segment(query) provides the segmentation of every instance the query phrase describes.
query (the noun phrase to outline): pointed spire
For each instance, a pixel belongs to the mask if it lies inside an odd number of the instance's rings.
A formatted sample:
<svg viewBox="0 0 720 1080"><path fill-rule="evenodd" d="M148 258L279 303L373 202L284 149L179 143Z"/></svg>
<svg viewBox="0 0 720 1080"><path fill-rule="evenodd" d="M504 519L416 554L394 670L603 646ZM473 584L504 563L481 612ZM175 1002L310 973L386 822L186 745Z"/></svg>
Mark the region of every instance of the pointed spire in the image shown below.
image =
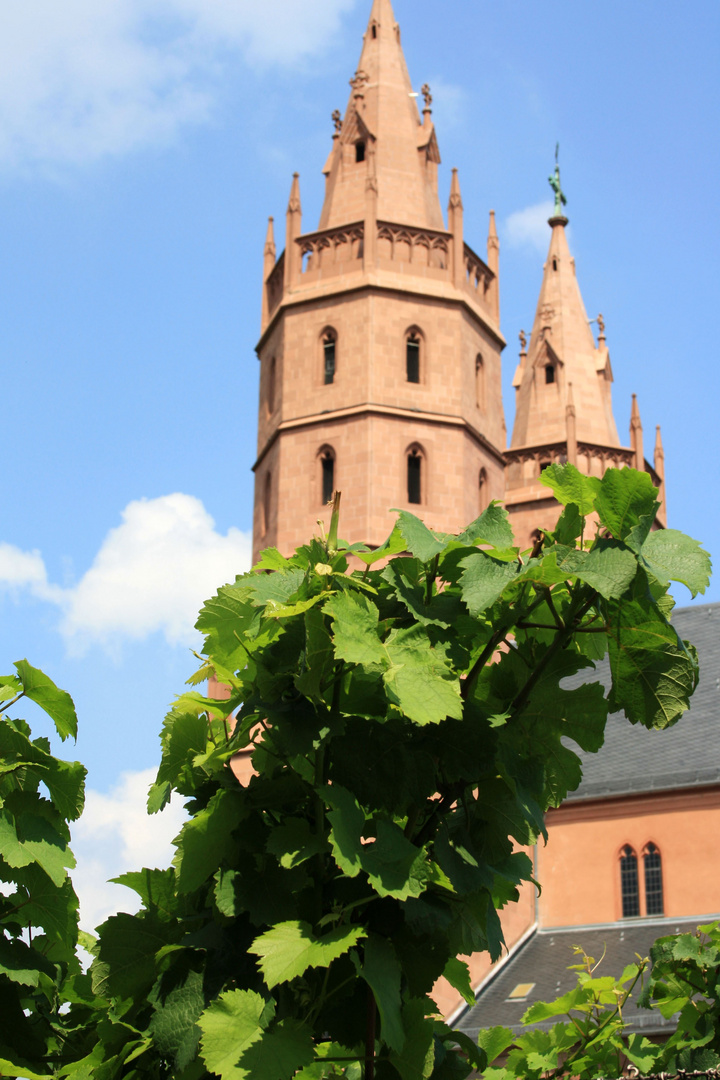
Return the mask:
<svg viewBox="0 0 720 1080"><path fill-rule="evenodd" d="M620 442L612 412L610 392L612 378L606 349L597 347L581 294L566 234L567 219L562 216L550 218L551 236L525 367L522 374L511 447L532 446L565 441L567 436L566 412L568 384L572 381L577 411L577 433L580 441L606 447L620 447Z"/></svg>
<svg viewBox="0 0 720 1080"><path fill-rule="evenodd" d="M300 236L302 227L302 215L300 195L299 174L294 172L286 217L286 241L284 275L284 282L285 290L291 289L296 285L300 270L301 258L300 253L296 240Z"/></svg>
<svg viewBox="0 0 720 1080"><path fill-rule="evenodd" d="M358 221L362 216L369 143L375 146L378 184L378 218L384 221L442 230L444 223L437 190L437 165L440 160L434 126L427 104L423 124L405 61L391 0L374 0L357 70L351 81L351 93L330 167L330 175L319 227L325 229Z"/></svg>
<svg viewBox="0 0 720 1080"><path fill-rule="evenodd" d="M634 455L634 468L640 471L644 471L645 467L643 445L643 432L639 409L637 401L637 396L633 392L632 397L631 419L630 426L630 439L631 445Z"/></svg>
<svg viewBox="0 0 720 1080"><path fill-rule="evenodd" d="M463 204L461 194L457 168L453 168L448 209L448 229L452 235L452 256L453 278L456 288L461 288L463 284L465 275L464 232Z"/></svg>
<svg viewBox="0 0 720 1080"><path fill-rule="evenodd" d="M490 290L489 299L496 323L499 327L500 319L499 290L499 242L496 225L494 209L489 211L489 227L487 243L487 265L495 276Z"/></svg>

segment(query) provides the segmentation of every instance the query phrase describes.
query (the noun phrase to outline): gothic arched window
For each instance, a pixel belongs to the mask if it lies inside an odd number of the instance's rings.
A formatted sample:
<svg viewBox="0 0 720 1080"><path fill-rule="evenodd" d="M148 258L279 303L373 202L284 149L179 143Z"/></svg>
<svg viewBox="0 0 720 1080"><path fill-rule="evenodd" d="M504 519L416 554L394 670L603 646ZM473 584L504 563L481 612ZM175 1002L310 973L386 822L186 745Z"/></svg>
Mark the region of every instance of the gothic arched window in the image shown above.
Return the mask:
<svg viewBox="0 0 720 1080"><path fill-rule="evenodd" d="M421 351L422 339L420 333L416 328L412 328L407 333L405 339L406 375L407 382L418 384L421 380Z"/></svg>
<svg viewBox="0 0 720 1080"><path fill-rule="evenodd" d="M332 501L335 491L335 453L332 447L326 446L320 450L321 498L322 505L325 505Z"/></svg>
<svg viewBox="0 0 720 1080"><path fill-rule="evenodd" d="M553 384L555 381L555 369L553 364L547 364L545 367L545 380L546 384Z"/></svg>
<svg viewBox="0 0 720 1080"><path fill-rule="evenodd" d="M484 361L482 355L478 354L476 358L475 367L475 378L476 400L477 407L482 410L485 410L485 374Z"/></svg>
<svg viewBox="0 0 720 1080"><path fill-rule="evenodd" d="M360 140L355 144L356 156L356 163L361 163L365 161L365 151L366 149L364 141Z"/></svg>
<svg viewBox="0 0 720 1080"><path fill-rule="evenodd" d="M631 846L626 845L621 849L620 860L620 876L622 907L622 914L624 918L634 917L640 915L637 855Z"/></svg>
<svg viewBox="0 0 720 1080"><path fill-rule="evenodd" d="M268 533L270 528L272 488L272 480L270 470L265 475L263 490L263 496L261 510L261 534L264 538Z"/></svg>
<svg viewBox="0 0 720 1080"><path fill-rule="evenodd" d="M421 504L423 493L423 456L421 450L417 447L412 447L407 454L407 501L411 504Z"/></svg>
<svg viewBox="0 0 720 1080"><path fill-rule="evenodd" d="M481 468L479 473L478 494L478 507L479 513L483 513L488 505L487 474L485 468Z"/></svg>
<svg viewBox="0 0 720 1080"><path fill-rule="evenodd" d="M326 328L322 334L323 372L323 380L325 385L329 385L333 383L335 378L337 363L337 334L335 330L331 328Z"/></svg>
<svg viewBox="0 0 720 1080"><path fill-rule="evenodd" d="M267 383L267 394L266 401L267 415L271 416L275 409L276 385L276 358L273 356L270 361L269 365Z"/></svg>
<svg viewBox="0 0 720 1080"><path fill-rule="evenodd" d="M643 854L646 915L662 915L664 911L663 896L662 865L660 850L651 842L646 845Z"/></svg>

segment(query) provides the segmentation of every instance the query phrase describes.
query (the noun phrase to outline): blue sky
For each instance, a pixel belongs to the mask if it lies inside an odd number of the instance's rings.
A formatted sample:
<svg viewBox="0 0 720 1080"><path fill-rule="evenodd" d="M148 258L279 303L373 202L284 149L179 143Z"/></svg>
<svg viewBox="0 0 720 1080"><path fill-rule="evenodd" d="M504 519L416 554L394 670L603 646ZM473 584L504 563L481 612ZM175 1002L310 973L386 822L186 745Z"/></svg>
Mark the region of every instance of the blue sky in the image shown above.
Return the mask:
<svg viewBox="0 0 720 1080"><path fill-rule="evenodd" d="M74 695L82 729L75 753L89 766L95 825L87 820L82 837L86 879L151 858L152 847L137 848L142 825L130 810L158 757L157 733L166 707L194 668L192 618L203 598L247 565L251 520L262 250L268 214L276 216L280 248L292 171L300 171L305 230L317 225L334 108L345 108L371 0L153 0L0 0L0 348L5 371L0 578L4 671L24 655ZM394 1L413 84L431 83L441 154L441 201L447 202L451 166L460 168L467 242L483 252L490 207L499 215L507 422L510 429L518 331L531 328L547 241L548 177L559 140L572 248L589 317L603 312L615 375L614 410L622 438L628 427L631 392L637 392L650 456L657 422L663 428L670 523L714 547L718 526L718 370L714 328L720 244L718 135L720 10L715 0L692 0L681 7L652 0L554 0ZM108 897L99 890L86 911L100 913ZM177 822L157 832L159 852Z"/></svg>

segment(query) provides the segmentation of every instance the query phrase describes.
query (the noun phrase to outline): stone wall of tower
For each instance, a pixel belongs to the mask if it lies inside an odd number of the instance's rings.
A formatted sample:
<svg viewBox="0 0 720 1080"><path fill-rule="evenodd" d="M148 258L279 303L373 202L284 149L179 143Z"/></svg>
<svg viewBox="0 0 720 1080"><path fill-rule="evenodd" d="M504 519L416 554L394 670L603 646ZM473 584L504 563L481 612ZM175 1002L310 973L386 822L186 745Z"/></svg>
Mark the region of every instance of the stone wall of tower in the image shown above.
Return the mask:
<svg viewBox="0 0 720 1080"><path fill-rule="evenodd" d="M422 455L422 503L412 508L438 529L462 528L491 498L503 498L504 465L500 449L504 440L500 371L500 345L496 335L459 301L430 297L409 290L366 288L287 306L260 345L261 370L255 522L256 552L272 543L287 551L309 538L328 509L322 505L322 452L329 447L335 458L335 486L343 492L342 534L348 538L376 544L385 539L391 524L390 507L408 507L407 453L416 446ZM417 333L420 343L420 383L407 382L406 343L409 332ZM323 340L329 328L336 337L336 368L333 383L325 386ZM266 476L271 473L272 513L265 514Z"/></svg>

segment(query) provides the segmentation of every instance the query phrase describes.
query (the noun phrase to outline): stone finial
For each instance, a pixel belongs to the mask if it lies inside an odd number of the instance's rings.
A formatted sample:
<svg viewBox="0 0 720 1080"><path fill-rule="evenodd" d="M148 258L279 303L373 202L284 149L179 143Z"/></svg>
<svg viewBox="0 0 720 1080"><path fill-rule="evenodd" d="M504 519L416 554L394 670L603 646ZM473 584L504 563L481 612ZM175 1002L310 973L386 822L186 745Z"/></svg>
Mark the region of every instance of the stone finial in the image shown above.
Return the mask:
<svg viewBox="0 0 720 1080"><path fill-rule="evenodd" d="M630 431L631 446L634 453L634 467L640 471L644 471L643 430L636 394L632 393L632 401Z"/></svg>
<svg viewBox="0 0 720 1080"><path fill-rule="evenodd" d="M335 109L331 115L332 120L334 125L334 131L336 137L341 133L342 129L343 123L342 115L339 109Z"/></svg>
<svg viewBox="0 0 720 1080"><path fill-rule="evenodd" d="M463 209L463 204L461 194L457 168L453 168L452 173L451 188L449 202L449 209Z"/></svg>
<svg viewBox="0 0 720 1080"><path fill-rule="evenodd" d="M290 213L300 213L301 210L299 179L299 173L294 173L288 205L287 212Z"/></svg>
<svg viewBox="0 0 720 1080"><path fill-rule="evenodd" d="M605 322L602 314L598 314L597 318L598 330L598 342L604 344L606 339L605 334Z"/></svg>
<svg viewBox="0 0 720 1080"><path fill-rule="evenodd" d="M521 329L519 333L520 349L520 356L524 358L527 354L526 352L527 346L527 337L525 331Z"/></svg>
<svg viewBox="0 0 720 1080"><path fill-rule="evenodd" d="M425 83L421 88L421 93L423 97L424 101L424 106L426 111L430 111L432 105L433 99L430 87L428 83Z"/></svg>
<svg viewBox="0 0 720 1080"><path fill-rule="evenodd" d="M268 219L268 224L264 252L266 256L271 256L274 260L276 253L276 248L274 234L274 219L271 215Z"/></svg>

